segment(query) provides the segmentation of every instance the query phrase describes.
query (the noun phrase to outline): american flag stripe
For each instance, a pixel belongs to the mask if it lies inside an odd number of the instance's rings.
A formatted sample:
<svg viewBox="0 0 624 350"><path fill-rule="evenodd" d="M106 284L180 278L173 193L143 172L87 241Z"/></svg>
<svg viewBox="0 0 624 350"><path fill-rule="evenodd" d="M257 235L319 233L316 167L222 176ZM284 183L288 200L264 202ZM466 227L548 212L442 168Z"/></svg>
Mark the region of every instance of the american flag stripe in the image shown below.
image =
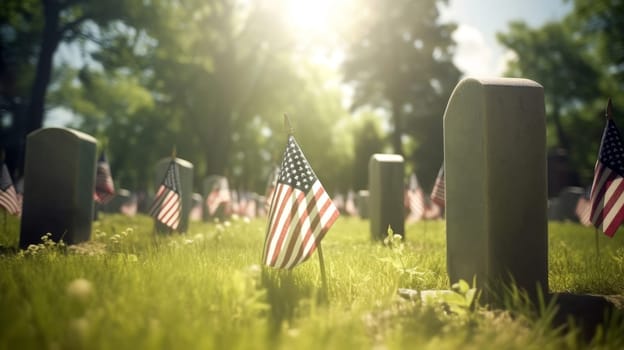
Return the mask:
<svg viewBox="0 0 624 350"><path fill-rule="evenodd" d="M292 188L288 188L286 192L288 194L283 197L282 202L280 206L280 210L277 215L280 215L276 221L272 231L270 232L271 236L271 242L266 261L273 266L276 262L278 256L282 250L283 241L286 237L286 235L289 231L290 225L294 218L297 208L296 204L297 198L301 200L304 195L303 192L295 193L297 191Z"/></svg>
<svg viewBox="0 0 624 350"><path fill-rule="evenodd" d="M316 209L318 202L322 201L322 193L313 191L311 191L306 198L307 206L298 204L299 208L298 212L299 218L297 225L289 232L290 242L285 253L281 256L283 259L278 260L278 266L286 268L291 268L297 264L302 255L308 255L304 251L306 244L310 242L312 236L318 234L317 230L319 219L318 211ZM298 254L293 255L294 251Z"/></svg>
<svg viewBox="0 0 624 350"><path fill-rule="evenodd" d="M19 203L17 194L14 187L6 164L2 163L0 170L0 206L5 208L7 212L13 215L19 215L21 211L21 203Z"/></svg>
<svg viewBox="0 0 624 350"><path fill-rule="evenodd" d="M339 216L339 212L332 202L327 194L323 192L322 201L324 204L320 206L320 210L314 210L315 216L311 223L311 229L308 233L307 243L303 249L298 251L299 253L292 266L294 266L308 259L316 247ZM319 207L315 205L315 209ZM321 216L317 214L322 213Z"/></svg>
<svg viewBox="0 0 624 350"><path fill-rule="evenodd" d="M279 184L276 188L275 197L273 201L271 217L271 226L269 232L272 238L277 230L277 227L282 225L289 218L283 214L289 210L286 208L289 203L286 199L289 198L294 191L294 188L283 184Z"/></svg>
<svg viewBox="0 0 624 350"><path fill-rule="evenodd" d="M268 253L265 259L266 263L279 268L291 268L307 259L333 223L338 218L339 213L318 181L317 181L307 196L300 190L289 190L283 191L286 195L281 197L280 212L289 212L288 220L279 220L272 228L268 244ZM281 187L290 187L280 184L278 188L278 193Z"/></svg>
<svg viewBox="0 0 624 350"><path fill-rule="evenodd" d="M301 234L306 231L301 231L302 225L301 220L307 220L307 214L304 209L302 213L302 204L306 198L304 193L300 191L296 191L297 195L293 196L294 202L291 209L290 221L287 226L284 227L277 243L279 253L274 255L271 261L273 266L281 268L287 267L285 266L285 262L291 259L295 244L297 243L301 244ZM296 224L292 223L296 220Z"/></svg>
<svg viewBox="0 0 624 350"><path fill-rule="evenodd" d="M596 227L600 226L607 235L612 236L617 229L622 217L619 213L624 203L624 199L621 195L624 191L624 180L608 168L599 164L597 168L597 177L593 188L597 189L592 196L592 222Z"/></svg>
<svg viewBox="0 0 624 350"><path fill-rule="evenodd" d="M163 204L159 215L164 223L175 228L177 228L179 220L180 209L179 204L179 196L175 193L169 190L163 201Z"/></svg>
<svg viewBox="0 0 624 350"><path fill-rule="evenodd" d="M621 210L624 205L624 198L622 194L624 191L624 181L620 176L611 181L607 181L607 186L602 187L600 192L604 192L603 201L594 201L595 209L592 219L593 224L602 229L605 234L609 236L613 236L619 225L624 217L624 212ZM606 203L601 203L606 199L607 199Z"/></svg>
<svg viewBox="0 0 624 350"><path fill-rule="evenodd" d="M17 194L13 186L11 186L4 191L0 191L0 206L4 207L9 214L15 215L19 214L20 210L17 201Z"/></svg>

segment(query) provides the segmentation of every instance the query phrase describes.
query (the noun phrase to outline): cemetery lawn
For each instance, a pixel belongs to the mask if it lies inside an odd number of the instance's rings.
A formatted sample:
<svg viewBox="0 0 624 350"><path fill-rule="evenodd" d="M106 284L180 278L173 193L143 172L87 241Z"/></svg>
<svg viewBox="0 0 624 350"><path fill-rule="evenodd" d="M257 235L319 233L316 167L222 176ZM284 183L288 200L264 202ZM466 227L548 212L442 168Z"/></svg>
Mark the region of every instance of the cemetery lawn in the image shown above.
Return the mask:
<svg viewBox="0 0 624 350"><path fill-rule="evenodd" d="M584 337L575 322L565 328L552 325L554 306L531 307L519 294L510 291L505 303L506 308L470 307L474 290L464 283L452 294L422 302L404 299L397 294L399 287L421 290L447 289L444 221L408 224L405 241L392 240L386 245L370 242L367 221L341 217L328 233L322 244L328 277L328 296L324 298L317 255L291 271L262 270L259 264L264 238L265 220L233 220L227 223L192 223L188 234L153 235L153 221L145 216L103 215L94 225L90 243L69 247L47 242L24 251L18 251L18 219L8 217L0 238L0 349L411 349L495 349L624 348L624 319L616 312L591 340ZM624 292L624 231L611 238L599 235L600 254L596 255L595 230L570 223L551 223L549 227L549 280L551 291L623 296Z"/></svg>

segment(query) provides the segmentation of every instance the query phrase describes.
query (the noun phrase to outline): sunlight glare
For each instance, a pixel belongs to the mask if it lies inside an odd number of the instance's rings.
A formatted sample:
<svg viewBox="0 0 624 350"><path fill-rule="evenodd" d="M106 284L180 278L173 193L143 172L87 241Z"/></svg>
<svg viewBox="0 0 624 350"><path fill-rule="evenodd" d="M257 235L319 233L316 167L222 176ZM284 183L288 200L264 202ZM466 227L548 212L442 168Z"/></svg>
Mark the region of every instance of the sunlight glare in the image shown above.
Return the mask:
<svg viewBox="0 0 624 350"><path fill-rule="evenodd" d="M337 28L340 17L345 15L344 10L344 6L347 0L287 0L285 4L285 14L290 27L297 31L301 37L305 38L306 40L332 36L339 28Z"/></svg>

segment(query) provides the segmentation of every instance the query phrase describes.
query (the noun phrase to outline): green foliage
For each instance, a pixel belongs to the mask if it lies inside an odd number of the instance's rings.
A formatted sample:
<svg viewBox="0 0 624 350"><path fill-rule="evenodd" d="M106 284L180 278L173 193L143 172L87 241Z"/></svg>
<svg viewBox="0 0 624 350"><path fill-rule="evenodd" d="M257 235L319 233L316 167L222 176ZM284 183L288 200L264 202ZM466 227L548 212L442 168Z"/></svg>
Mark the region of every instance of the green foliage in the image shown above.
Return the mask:
<svg viewBox="0 0 624 350"><path fill-rule="evenodd" d="M617 124L624 102L624 97L621 95L624 51L622 43L624 8L619 1L605 0L596 1L574 0L572 12L559 22L550 22L538 28L531 28L523 22L511 22L507 32L498 34L498 40L509 49L514 52L516 57L510 63L507 75L533 79L544 86L548 131L548 146L562 147L568 151L574 168L581 176L582 182L586 184L590 183L604 123L605 108L608 98L612 98L614 105L614 119Z"/></svg>
<svg viewBox="0 0 624 350"><path fill-rule="evenodd" d="M320 303L321 282L318 265L314 259L288 272L258 267L266 222L259 220L192 224L187 234L155 235L151 218L140 216L133 218L105 214L94 224L92 239L84 244L68 246L45 240L39 246L19 252L4 249L0 255L0 348L120 348L229 348L317 349L322 348L472 348L476 349L583 348L587 346L571 323L568 333L552 326L552 305L545 303L533 306L520 290L510 288L506 310L487 309L478 304L478 292L463 280L446 290L449 284L445 271L444 222L424 222L408 225L405 239L390 235L385 245L369 241L368 222L350 218L339 219L323 242L329 282L329 303ZM550 229L551 291L562 291L624 294L621 281L624 241L621 234L612 239L600 237L601 265L592 249L593 231L574 224L551 224ZM614 348L624 343L622 318L615 315L599 329L590 345L597 348ZM2 242L16 242L17 228L11 220L7 231L3 231ZM410 288L419 292L420 298L405 299L397 297L397 288Z"/></svg>
<svg viewBox="0 0 624 350"><path fill-rule="evenodd" d="M344 80L355 88L352 110L364 106L383 109L390 118L392 152L407 155L415 164L419 178L426 179L425 184L432 183L442 161L442 122L443 112L451 92L460 77L460 72L452 62L454 43L451 35L455 28L455 24L439 23L438 3L446 2L433 0L419 1L394 1L389 8L384 1L370 0L359 3L361 18L356 16L354 22L354 33L348 42L346 59L343 64ZM414 149L404 149L403 140L408 137L414 140Z"/></svg>

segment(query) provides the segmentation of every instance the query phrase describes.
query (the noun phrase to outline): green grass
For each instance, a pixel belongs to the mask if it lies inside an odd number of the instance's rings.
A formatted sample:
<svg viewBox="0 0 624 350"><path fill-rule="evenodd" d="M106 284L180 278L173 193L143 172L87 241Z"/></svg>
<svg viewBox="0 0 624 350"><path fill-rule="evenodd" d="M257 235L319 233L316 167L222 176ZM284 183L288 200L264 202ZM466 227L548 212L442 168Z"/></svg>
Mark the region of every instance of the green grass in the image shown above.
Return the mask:
<svg viewBox="0 0 624 350"><path fill-rule="evenodd" d="M50 243L23 251L6 248L18 246L18 220L10 217L0 238L0 245L5 247L0 255L0 349L392 349L499 349L624 348L624 323L620 317L607 323L594 339L588 342L582 339L574 325L568 333L550 324L552 309L527 306L520 296L511 294L508 309L471 308L466 285L461 293L427 302L405 300L397 296L397 288L426 289L448 289L449 283L446 271L444 221L407 225L406 242L392 242L393 248L369 241L368 222L349 218L340 218L323 241L329 288L327 299L322 297L320 270L317 256L291 271L262 270L259 265L266 224L264 220L233 220L229 224L193 223L187 235L154 235L152 219L144 216L129 218L119 215L102 215L101 221L94 223L92 238L87 244L71 247ZM549 228L549 281L551 291L624 295L624 232L612 239L599 235L600 255L596 255L594 230L573 224L551 224Z"/></svg>

